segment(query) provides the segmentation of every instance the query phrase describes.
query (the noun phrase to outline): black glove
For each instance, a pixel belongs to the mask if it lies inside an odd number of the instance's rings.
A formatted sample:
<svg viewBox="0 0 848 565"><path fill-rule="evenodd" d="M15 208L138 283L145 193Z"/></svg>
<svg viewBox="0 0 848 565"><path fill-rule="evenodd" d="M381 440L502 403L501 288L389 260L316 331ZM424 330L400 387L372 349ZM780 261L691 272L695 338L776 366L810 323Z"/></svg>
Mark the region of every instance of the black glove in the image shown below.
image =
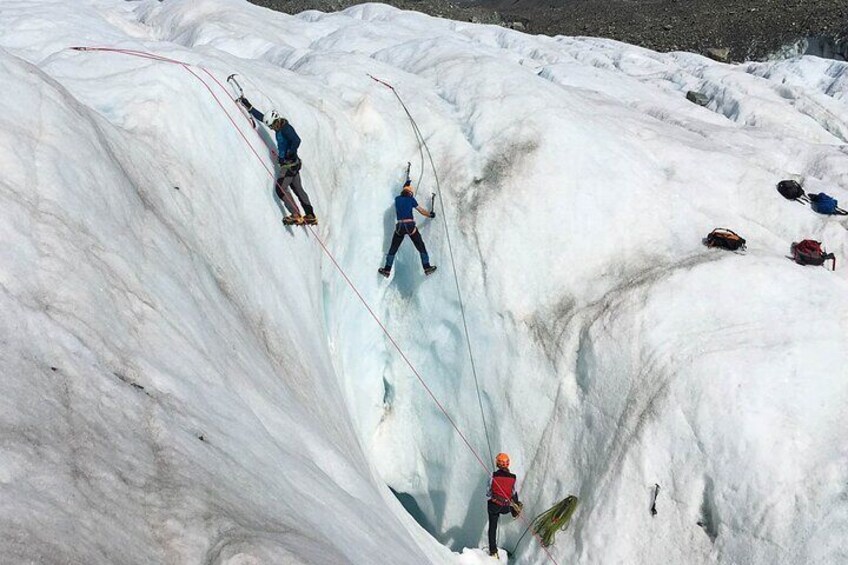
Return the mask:
<svg viewBox="0 0 848 565"><path fill-rule="evenodd" d="M245 107L248 111L252 109L253 107L252 105L246 97L242 96L236 100L236 101Z"/></svg>
<svg viewBox="0 0 848 565"><path fill-rule="evenodd" d="M430 211L429 213L429 217L431 218L435 218L436 216L436 215L435 211Z"/></svg>

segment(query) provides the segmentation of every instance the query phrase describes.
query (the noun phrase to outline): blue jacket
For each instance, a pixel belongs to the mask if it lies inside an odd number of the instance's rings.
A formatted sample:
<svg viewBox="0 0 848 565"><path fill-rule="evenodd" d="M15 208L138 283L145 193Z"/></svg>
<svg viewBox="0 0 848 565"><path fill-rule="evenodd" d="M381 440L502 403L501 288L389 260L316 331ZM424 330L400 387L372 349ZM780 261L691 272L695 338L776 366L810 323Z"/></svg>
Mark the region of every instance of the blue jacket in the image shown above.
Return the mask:
<svg viewBox="0 0 848 565"><path fill-rule="evenodd" d="M395 198L396 217L398 221L405 220L410 220L414 219L413 210L419 206L415 198L411 196L400 195Z"/></svg>
<svg viewBox="0 0 848 565"><path fill-rule="evenodd" d="M284 120L285 124L280 130L275 132L276 136L276 140L279 158L285 160L293 160L298 158L297 151L300 145L301 140L295 130L287 120ZM253 117L262 122L265 115L254 108L251 108L250 113Z"/></svg>

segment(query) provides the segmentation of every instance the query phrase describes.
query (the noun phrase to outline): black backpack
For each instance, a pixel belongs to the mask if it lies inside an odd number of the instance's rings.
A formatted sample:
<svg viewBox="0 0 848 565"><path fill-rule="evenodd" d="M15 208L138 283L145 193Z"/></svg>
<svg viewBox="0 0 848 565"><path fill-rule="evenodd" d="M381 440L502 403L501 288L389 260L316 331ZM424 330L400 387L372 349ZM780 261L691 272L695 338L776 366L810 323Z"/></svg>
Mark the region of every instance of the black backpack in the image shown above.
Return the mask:
<svg viewBox="0 0 848 565"><path fill-rule="evenodd" d="M795 200L805 195L805 192L799 183L793 180L782 180L777 185L777 189L784 198L791 200Z"/></svg>
<svg viewBox="0 0 848 565"><path fill-rule="evenodd" d="M733 251L739 250L746 251L746 240L731 230L724 228L716 228L705 238L704 242L707 247L717 247L727 249Z"/></svg>

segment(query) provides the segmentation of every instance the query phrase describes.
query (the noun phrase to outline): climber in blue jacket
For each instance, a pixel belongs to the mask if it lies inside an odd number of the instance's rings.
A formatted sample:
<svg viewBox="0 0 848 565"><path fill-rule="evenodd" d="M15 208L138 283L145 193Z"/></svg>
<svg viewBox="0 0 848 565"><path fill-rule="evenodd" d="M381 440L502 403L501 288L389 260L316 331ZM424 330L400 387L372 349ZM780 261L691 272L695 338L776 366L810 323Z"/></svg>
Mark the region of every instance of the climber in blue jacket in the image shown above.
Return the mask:
<svg viewBox="0 0 848 565"><path fill-rule="evenodd" d="M238 100L249 112L252 116L263 123L275 132L278 154L278 162L280 166L280 174L276 183L276 193L291 214L285 217L283 222L288 225L317 224L317 220L309 198L302 185L300 177L300 171L302 163L297 153L301 140L292 125L275 110L264 114L255 108L243 95ZM292 190L295 194L303 207L306 216L302 216L291 195Z"/></svg>
<svg viewBox="0 0 848 565"><path fill-rule="evenodd" d="M386 259L385 266L378 269L379 273L385 277L390 275L395 256L404 238L408 235L419 252L425 274L429 275L435 271L437 267L430 265L427 251L421 235L416 226L412 210L416 210L421 214L430 218L435 218L435 212L426 210L423 206L419 205L414 196L411 183L408 179L403 187L401 192L395 199L395 205L397 222L391 244Z"/></svg>

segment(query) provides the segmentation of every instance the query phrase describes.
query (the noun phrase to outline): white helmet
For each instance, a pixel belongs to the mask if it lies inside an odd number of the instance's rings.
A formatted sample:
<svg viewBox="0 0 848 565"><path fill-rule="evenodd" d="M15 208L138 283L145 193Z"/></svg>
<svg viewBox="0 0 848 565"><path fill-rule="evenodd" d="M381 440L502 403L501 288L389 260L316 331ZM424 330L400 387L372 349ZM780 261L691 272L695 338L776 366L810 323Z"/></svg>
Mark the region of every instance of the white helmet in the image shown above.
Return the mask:
<svg viewBox="0 0 848 565"><path fill-rule="evenodd" d="M277 120L282 119L280 115L276 110L272 110L263 115L263 121L266 126L271 127Z"/></svg>

